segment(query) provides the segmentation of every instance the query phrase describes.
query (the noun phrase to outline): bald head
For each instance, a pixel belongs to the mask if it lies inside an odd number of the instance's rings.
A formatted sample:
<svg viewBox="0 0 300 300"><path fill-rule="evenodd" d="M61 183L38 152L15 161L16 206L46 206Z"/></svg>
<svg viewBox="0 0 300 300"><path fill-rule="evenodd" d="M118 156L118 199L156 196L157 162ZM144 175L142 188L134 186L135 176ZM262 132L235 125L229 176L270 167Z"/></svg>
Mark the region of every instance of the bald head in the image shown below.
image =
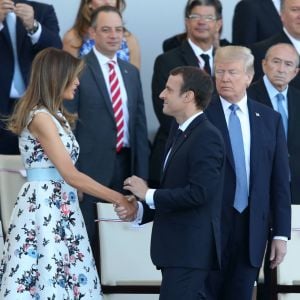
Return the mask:
<svg viewBox="0 0 300 300"><path fill-rule="evenodd" d="M274 87L279 91L283 91L287 87L289 83L298 73L299 57L298 53L292 45L288 44L280 43L282 44L277 44L269 48L266 54L265 58L262 62L263 71L268 78Z"/></svg>

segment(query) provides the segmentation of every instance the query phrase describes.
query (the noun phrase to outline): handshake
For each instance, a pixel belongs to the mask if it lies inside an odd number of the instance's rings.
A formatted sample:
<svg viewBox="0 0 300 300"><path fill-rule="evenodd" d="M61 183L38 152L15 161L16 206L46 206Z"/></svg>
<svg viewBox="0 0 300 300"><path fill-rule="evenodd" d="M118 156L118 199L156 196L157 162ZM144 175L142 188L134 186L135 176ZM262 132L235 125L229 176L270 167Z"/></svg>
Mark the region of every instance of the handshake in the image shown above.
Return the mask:
<svg viewBox="0 0 300 300"><path fill-rule="evenodd" d="M135 220L137 215L138 210L138 206L137 199L145 199L145 196L148 189L146 182L142 179L136 176L132 176L125 179L123 188L129 191L133 194L128 196L123 196L127 199L123 203L125 204L120 204L115 206L115 211L121 220L130 222Z"/></svg>

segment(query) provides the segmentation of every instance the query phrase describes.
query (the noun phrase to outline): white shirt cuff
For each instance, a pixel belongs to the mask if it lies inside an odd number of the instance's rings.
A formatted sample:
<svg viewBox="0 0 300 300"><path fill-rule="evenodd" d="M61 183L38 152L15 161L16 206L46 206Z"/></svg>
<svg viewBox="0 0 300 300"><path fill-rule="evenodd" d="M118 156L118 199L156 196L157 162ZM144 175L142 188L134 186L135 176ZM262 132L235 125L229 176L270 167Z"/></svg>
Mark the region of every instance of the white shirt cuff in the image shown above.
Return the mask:
<svg viewBox="0 0 300 300"><path fill-rule="evenodd" d="M133 225L140 225L141 221L142 223L143 213L144 211L143 206L140 201L137 201L138 207L137 214L135 220L132 221Z"/></svg>
<svg viewBox="0 0 300 300"><path fill-rule="evenodd" d="M40 23L38 21L39 27L38 25L38 29L35 33L31 35L28 32L28 36L30 37L32 44L36 44L38 41L41 35L42 31L42 27Z"/></svg>
<svg viewBox="0 0 300 300"><path fill-rule="evenodd" d="M154 194L156 190L157 189L148 189L145 196L145 200L148 205L151 209L155 209L154 198Z"/></svg>
<svg viewBox="0 0 300 300"><path fill-rule="evenodd" d="M274 236L273 239L275 240L279 240L286 241L287 243L288 239L288 238L284 236Z"/></svg>

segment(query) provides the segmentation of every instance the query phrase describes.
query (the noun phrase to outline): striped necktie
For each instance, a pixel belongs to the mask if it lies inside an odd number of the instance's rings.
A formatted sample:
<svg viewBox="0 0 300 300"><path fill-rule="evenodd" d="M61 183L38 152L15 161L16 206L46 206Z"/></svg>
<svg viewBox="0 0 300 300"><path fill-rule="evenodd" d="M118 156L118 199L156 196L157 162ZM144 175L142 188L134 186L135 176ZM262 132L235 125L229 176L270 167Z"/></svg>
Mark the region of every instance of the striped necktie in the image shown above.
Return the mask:
<svg viewBox="0 0 300 300"><path fill-rule="evenodd" d="M119 81L116 73L115 66L116 62L114 61L110 61L108 62L109 70L109 81L111 97L112 105L115 119L116 123L117 132L117 136L116 151L120 152L123 146L124 142L124 118L122 105L121 92Z"/></svg>

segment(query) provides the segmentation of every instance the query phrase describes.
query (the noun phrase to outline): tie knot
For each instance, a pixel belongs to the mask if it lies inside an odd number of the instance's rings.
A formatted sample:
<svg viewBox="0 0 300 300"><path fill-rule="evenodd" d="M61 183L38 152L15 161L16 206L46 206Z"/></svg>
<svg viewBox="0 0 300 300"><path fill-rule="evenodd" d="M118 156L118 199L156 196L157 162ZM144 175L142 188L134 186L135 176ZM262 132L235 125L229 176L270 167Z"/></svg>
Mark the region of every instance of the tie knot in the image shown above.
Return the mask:
<svg viewBox="0 0 300 300"><path fill-rule="evenodd" d="M279 101L284 101L285 99L284 95L282 93L278 93L276 96L278 101L281 102Z"/></svg>
<svg viewBox="0 0 300 300"><path fill-rule="evenodd" d="M114 68L116 64L117 63L113 60L110 60L108 63L108 65L110 70L114 69Z"/></svg>
<svg viewBox="0 0 300 300"><path fill-rule="evenodd" d="M201 54L200 57L206 62L207 60L208 62L210 58L208 54L203 54L205 53Z"/></svg>
<svg viewBox="0 0 300 300"><path fill-rule="evenodd" d="M233 113L237 113L236 112L239 108L239 106L235 104L233 104L229 106L229 108Z"/></svg>

